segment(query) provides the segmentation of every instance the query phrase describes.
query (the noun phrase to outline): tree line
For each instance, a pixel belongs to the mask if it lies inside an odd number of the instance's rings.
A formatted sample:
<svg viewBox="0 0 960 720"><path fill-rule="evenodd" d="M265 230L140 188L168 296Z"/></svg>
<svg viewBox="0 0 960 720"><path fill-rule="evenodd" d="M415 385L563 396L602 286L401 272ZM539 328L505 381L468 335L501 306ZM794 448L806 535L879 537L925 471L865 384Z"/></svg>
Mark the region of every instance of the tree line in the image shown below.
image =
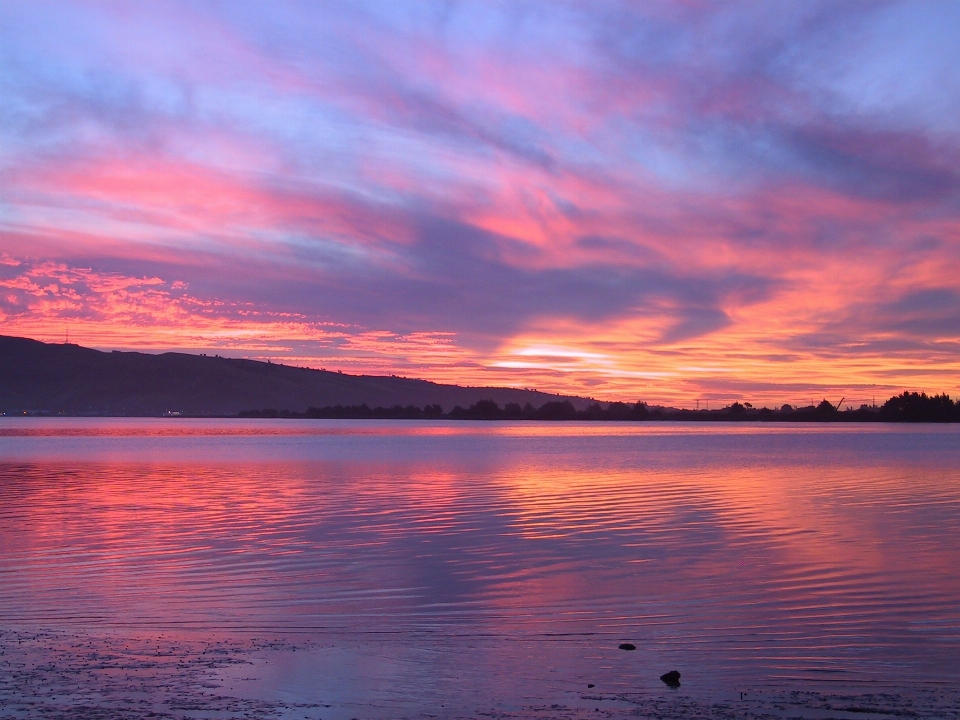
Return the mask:
<svg viewBox="0 0 960 720"><path fill-rule="evenodd" d="M693 410L651 406L642 401L633 404L618 402L602 405L596 402L579 411L570 401L550 401L537 408L529 404L508 403L502 407L492 400L482 400L466 408L456 406L446 413L440 405L413 406L370 407L366 404L343 406L310 407L304 412L271 409L242 411L239 417L254 418L345 419L496 420L585 421L636 421L659 420L690 421L770 421L793 422L960 422L960 401L954 402L948 394L932 395L906 391L889 399L881 406L862 405L859 409L841 410L825 399L818 405L799 408L786 404L778 408L755 408L749 403L736 402L722 408L711 410Z"/></svg>

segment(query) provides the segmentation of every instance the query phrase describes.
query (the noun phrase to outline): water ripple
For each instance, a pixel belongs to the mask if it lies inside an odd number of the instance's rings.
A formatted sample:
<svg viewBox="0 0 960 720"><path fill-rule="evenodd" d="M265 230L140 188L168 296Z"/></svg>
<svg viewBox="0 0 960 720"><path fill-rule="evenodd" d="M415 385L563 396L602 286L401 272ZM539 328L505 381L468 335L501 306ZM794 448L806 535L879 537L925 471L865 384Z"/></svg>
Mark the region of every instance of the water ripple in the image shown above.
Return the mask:
<svg viewBox="0 0 960 720"><path fill-rule="evenodd" d="M951 428L799 427L378 423L50 421L3 425L0 434L0 613L6 626L37 624L254 629L471 635L515 640L532 637L632 638L660 658L691 658L714 674L782 678L841 668L869 677L904 676L960 680L960 433Z"/></svg>

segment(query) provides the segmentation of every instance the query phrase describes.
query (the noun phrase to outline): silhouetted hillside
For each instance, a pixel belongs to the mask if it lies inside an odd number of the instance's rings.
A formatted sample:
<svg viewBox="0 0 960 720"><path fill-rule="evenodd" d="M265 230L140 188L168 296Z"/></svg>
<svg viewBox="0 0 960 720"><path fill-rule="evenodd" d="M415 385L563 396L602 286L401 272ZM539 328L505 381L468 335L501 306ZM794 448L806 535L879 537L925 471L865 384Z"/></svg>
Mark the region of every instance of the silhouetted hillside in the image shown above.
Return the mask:
<svg viewBox="0 0 960 720"><path fill-rule="evenodd" d="M69 344L48 344L24 338L0 336L0 413L41 412L72 414L157 415L172 411L193 415L232 415L254 408L272 408L301 412L310 407L369 405L375 407L440 405L447 412L457 405L468 407L480 401L541 405L548 402L569 401L578 409L587 407L590 400L517 389L444 385L421 380L379 376L358 376L246 360L173 353L102 352Z"/></svg>

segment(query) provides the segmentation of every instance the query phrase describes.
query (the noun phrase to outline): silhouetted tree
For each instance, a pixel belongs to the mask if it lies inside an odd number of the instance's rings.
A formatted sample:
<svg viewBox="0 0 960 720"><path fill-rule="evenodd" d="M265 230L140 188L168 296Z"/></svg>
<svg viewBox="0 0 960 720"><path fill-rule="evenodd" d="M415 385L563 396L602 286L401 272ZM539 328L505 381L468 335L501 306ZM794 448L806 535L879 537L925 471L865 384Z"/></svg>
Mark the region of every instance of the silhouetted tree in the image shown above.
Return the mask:
<svg viewBox="0 0 960 720"><path fill-rule="evenodd" d="M893 397L886 401L880 410L880 418L887 421L904 422L947 422L960 420L960 415L957 404L946 394L928 396L924 393L906 392Z"/></svg>
<svg viewBox="0 0 960 720"><path fill-rule="evenodd" d="M816 412L818 416L827 417L835 416L838 411L836 407L826 399L824 399L816 406Z"/></svg>
<svg viewBox="0 0 960 720"><path fill-rule="evenodd" d="M537 412L537 419L542 420L572 420L576 419L577 415L575 408L569 401L551 401L542 405Z"/></svg>
<svg viewBox="0 0 960 720"><path fill-rule="evenodd" d="M629 416L629 419L639 421L650 419L650 414L648 408L647 403L639 400L631 409Z"/></svg>
<svg viewBox="0 0 960 720"><path fill-rule="evenodd" d="M607 414L598 403L593 403L580 413L578 413L578 418L586 420L600 420L607 419Z"/></svg>
<svg viewBox="0 0 960 720"><path fill-rule="evenodd" d="M492 420L499 419L503 416L498 404L492 400L480 400L468 410L471 417L475 419Z"/></svg>
<svg viewBox="0 0 960 720"><path fill-rule="evenodd" d="M633 407L623 402L612 402L607 406L605 415L607 419L617 421L629 420Z"/></svg>

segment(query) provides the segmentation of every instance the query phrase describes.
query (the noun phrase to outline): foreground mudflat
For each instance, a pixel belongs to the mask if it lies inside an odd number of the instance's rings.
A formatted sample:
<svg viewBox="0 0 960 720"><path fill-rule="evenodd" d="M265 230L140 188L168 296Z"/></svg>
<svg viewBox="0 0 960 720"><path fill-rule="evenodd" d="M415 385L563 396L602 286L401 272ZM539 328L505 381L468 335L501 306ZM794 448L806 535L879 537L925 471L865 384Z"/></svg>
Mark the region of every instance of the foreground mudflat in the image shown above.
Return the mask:
<svg viewBox="0 0 960 720"><path fill-rule="evenodd" d="M150 717L192 718L277 717L292 709L276 703L231 697L219 693L218 671L226 666L251 663L246 658L251 651L263 646L212 641L172 641L162 637L136 638L42 631L38 632L6 632L0 639L0 695L3 699L1 717L145 718Z"/></svg>
<svg viewBox="0 0 960 720"><path fill-rule="evenodd" d="M509 687L494 697L459 692L437 698L419 688L397 688L391 693L372 692L373 700L344 696L342 691L322 691L323 678L281 698L265 684L271 662L288 668L294 653L306 658L298 670L309 673L324 670L320 655L341 653L343 648L303 639L261 638L229 642L208 638L128 637L52 632L8 632L0 636L0 718L75 718L79 720L133 720L144 718L187 720L198 718L556 718L654 718L665 720L688 718L960 718L960 690L935 684L912 688L799 690L769 687L713 697L695 692L652 692L605 691L602 687L587 688L571 678L540 688ZM373 653L384 648L374 642L367 649ZM552 692L551 697L536 697L537 690ZM432 678L424 678L423 687L430 687Z"/></svg>

